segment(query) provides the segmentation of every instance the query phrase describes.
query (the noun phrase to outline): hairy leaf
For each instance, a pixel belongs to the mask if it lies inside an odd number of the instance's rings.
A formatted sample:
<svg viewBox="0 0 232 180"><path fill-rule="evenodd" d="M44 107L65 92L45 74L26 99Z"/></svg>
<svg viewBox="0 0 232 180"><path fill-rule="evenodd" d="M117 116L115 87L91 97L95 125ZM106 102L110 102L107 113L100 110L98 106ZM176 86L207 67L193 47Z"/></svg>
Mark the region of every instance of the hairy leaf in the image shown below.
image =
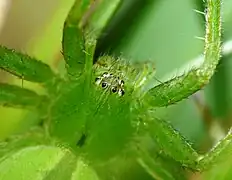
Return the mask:
<svg viewBox="0 0 232 180"><path fill-rule="evenodd" d="M71 179L73 175L73 171L74 171L76 167L77 159L74 155L69 152L66 152L65 154L52 170L46 172L48 173L44 176L43 180L55 180L53 179L60 180L71 180ZM82 171L81 173L83 173Z"/></svg>
<svg viewBox="0 0 232 180"><path fill-rule="evenodd" d="M84 163L85 162L81 159L78 159L77 162L76 170L73 173L72 180L78 180L76 179L87 180L99 180L99 179L96 173L88 164Z"/></svg>
<svg viewBox="0 0 232 180"><path fill-rule="evenodd" d="M11 156L1 161L0 166L0 179L3 180L10 180L14 179L23 180L30 180L32 179L37 180L41 180L46 175L48 171L52 170L65 154L65 151L62 150L56 147L46 146L36 146L32 147L28 147L19 151L15 153Z"/></svg>
<svg viewBox="0 0 232 180"><path fill-rule="evenodd" d="M5 139L0 142L0 157L1 159L4 155L5 157L5 158L11 155L17 151L26 147L30 146L43 145L50 144L51 142L49 138L47 138L43 129L38 127L33 127L26 132L19 134L12 135L9 137ZM1 160L2 162L2 159Z"/></svg>

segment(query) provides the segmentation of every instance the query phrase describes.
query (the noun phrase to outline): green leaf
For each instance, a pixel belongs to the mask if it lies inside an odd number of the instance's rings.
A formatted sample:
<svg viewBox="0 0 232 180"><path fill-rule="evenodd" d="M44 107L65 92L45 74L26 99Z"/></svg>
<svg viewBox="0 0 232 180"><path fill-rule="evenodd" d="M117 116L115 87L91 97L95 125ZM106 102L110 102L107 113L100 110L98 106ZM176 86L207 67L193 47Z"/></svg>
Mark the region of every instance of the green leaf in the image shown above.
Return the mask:
<svg viewBox="0 0 232 180"><path fill-rule="evenodd" d="M80 159L78 159L76 169L73 173L72 178L72 180L80 180L78 179L85 180L99 180L99 179L96 173L88 164L84 163L84 161Z"/></svg>
<svg viewBox="0 0 232 180"><path fill-rule="evenodd" d="M204 57L204 61L199 67L195 67L191 70L183 74L161 84L149 90L145 96L145 101L153 106L160 107L166 106L177 102L183 99L188 97L194 93L199 90L205 85L207 84L213 75L220 58L221 42L221 0L209 0L205 2L207 3L206 23L205 48Z"/></svg>
<svg viewBox="0 0 232 180"><path fill-rule="evenodd" d="M37 146L33 147L29 147L21 150L9 157L0 162L0 179L3 180L11 180L15 179L20 180L41 180L46 176L47 172L52 170L59 162L64 156L66 152L56 147L46 146Z"/></svg>
<svg viewBox="0 0 232 180"><path fill-rule="evenodd" d="M0 47L0 68L11 73L12 74L21 78L25 80L40 83L46 83L52 80L56 77L49 66L45 64L40 61L15 51L16 50L9 49L5 47Z"/></svg>
<svg viewBox="0 0 232 180"><path fill-rule="evenodd" d="M60 161L56 165L52 170L48 171L46 176L44 176L43 180L71 180L73 172L76 167L77 159L74 155L67 151ZM79 172L82 173L83 175L83 172Z"/></svg>
<svg viewBox="0 0 232 180"><path fill-rule="evenodd" d="M0 158L4 157L2 156L8 157L17 151L24 148L29 146L44 145L51 143L50 139L45 136L45 133L43 129L38 127L34 127L21 134L16 134L9 137L0 142Z"/></svg>
<svg viewBox="0 0 232 180"><path fill-rule="evenodd" d="M45 96L39 95L33 91L19 87L19 86L12 85L0 83L0 106L4 106L18 108L22 108L29 109L31 110L39 107L43 102L47 100L47 97Z"/></svg>

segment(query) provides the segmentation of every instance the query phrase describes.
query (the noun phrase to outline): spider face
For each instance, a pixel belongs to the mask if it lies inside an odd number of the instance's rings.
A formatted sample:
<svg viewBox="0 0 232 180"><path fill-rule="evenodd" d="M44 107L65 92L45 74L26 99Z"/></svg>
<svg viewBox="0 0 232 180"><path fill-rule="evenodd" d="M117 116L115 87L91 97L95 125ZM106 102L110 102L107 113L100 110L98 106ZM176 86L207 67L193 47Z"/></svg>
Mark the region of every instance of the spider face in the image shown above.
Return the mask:
<svg viewBox="0 0 232 180"><path fill-rule="evenodd" d="M124 86L124 81L119 78L120 77L114 76L114 75L107 72L104 72L103 74L95 79L95 83L99 86L100 86L104 89L108 89L107 88L114 94L116 94L116 92L119 96L123 96L125 93L123 86Z"/></svg>

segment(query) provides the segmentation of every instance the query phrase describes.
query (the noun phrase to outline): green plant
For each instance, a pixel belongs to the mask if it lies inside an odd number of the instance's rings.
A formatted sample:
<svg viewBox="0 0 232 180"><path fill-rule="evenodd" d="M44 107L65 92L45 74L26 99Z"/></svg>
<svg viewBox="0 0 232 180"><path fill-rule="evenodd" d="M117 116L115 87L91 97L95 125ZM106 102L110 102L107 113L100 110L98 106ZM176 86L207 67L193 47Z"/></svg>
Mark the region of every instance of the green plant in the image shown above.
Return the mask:
<svg viewBox="0 0 232 180"><path fill-rule="evenodd" d="M65 62L66 74L62 77L51 70L49 66L35 59L4 47L0 48L0 68L25 80L41 84L46 90L46 94L39 94L24 88L7 84L0 84L0 104L4 106L29 109L39 114L42 125L20 135L9 138L7 142L1 142L0 172L7 172L0 175L0 179L14 179L23 171L28 178L57 179L81 178L86 179L107 179L120 178L127 167L133 167L136 163L155 179L185 179L184 173L188 170L192 172L204 171L212 168L212 166L227 158L230 150L231 132L211 151L205 155L201 156L190 145L185 138L168 123L156 117L156 108L165 107L187 98L207 84L214 73L220 58L221 26L221 0L207 0L206 27L204 60L202 64L177 77L151 88L147 89L150 80L154 75L154 65L150 63L133 63L121 57L115 57L107 55L102 55L95 60L94 55L97 39L121 2L120 0L108 1L98 1L94 3L90 0L85 1L76 1L69 14L64 24L63 35L63 54ZM37 165L29 171L21 169L21 164L28 164L28 158L33 158ZM49 157L51 163L43 166L36 156L41 151L45 160ZM14 168L13 174L6 170ZM95 169L87 168L83 162ZM36 172L37 167L42 171Z"/></svg>

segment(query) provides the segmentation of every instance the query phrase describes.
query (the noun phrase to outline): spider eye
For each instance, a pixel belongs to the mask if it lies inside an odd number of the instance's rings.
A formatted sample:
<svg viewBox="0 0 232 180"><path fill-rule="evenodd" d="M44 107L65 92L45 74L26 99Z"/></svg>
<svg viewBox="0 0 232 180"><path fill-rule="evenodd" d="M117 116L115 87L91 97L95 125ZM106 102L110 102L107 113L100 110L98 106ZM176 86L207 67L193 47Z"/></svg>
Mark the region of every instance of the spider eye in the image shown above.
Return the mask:
<svg viewBox="0 0 232 180"><path fill-rule="evenodd" d="M123 96L125 93L124 89L120 89L118 92L119 96Z"/></svg>
<svg viewBox="0 0 232 180"><path fill-rule="evenodd" d="M95 82L99 81L101 78L97 77L96 79L95 77Z"/></svg>
<svg viewBox="0 0 232 180"><path fill-rule="evenodd" d="M117 91L117 87L112 87L111 91L114 93L118 92Z"/></svg>
<svg viewBox="0 0 232 180"><path fill-rule="evenodd" d="M113 75L106 72L104 72L102 76L105 78L113 77L111 76Z"/></svg>
<svg viewBox="0 0 232 180"><path fill-rule="evenodd" d="M101 80L101 79L102 78L99 77L95 78L95 82L98 86L100 84Z"/></svg>
<svg viewBox="0 0 232 180"><path fill-rule="evenodd" d="M102 83L102 88L105 88L109 85L105 82Z"/></svg>
<svg viewBox="0 0 232 180"><path fill-rule="evenodd" d="M123 80L120 80L119 84L123 86L125 83Z"/></svg>

